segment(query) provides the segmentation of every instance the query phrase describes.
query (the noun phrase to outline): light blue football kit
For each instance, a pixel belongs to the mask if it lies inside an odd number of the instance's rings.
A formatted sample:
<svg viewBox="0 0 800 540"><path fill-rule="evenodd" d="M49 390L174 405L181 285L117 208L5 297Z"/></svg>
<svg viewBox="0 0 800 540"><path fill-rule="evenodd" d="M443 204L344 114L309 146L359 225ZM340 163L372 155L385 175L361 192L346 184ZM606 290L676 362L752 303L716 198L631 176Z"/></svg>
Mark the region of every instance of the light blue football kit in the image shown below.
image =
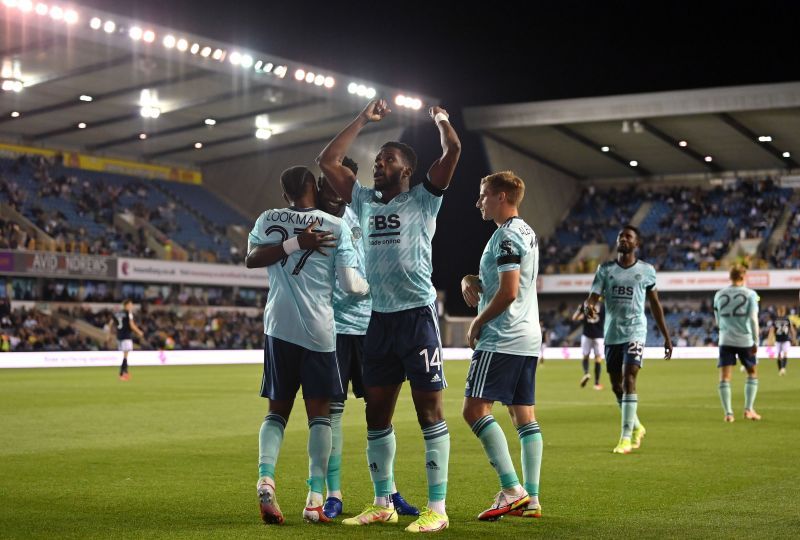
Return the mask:
<svg viewBox="0 0 800 540"><path fill-rule="evenodd" d="M715 295L713 304L715 315L719 328L719 345L735 347L748 348L756 344L755 331L753 323L753 316L757 314L758 310L759 295L753 290L743 286L731 286L718 291Z"/></svg>
<svg viewBox="0 0 800 540"><path fill-rule="evenodd" d="M631 267L624 268L616 261L605 262L598 268L590 291L605 298L606 312L604 331L606 345L611 345L635 342L644 344L647 334L647 322L645 311L646 293L656 286L656 271L652 265L638 259Z"/></svg>
<svg viewBox="0 0 800 540"><path fill-rule="evenodd" d="M433 304L436 299L436 292L431 282L432 266L432 253L431 242L436 230L436 218L442 203L441 192L427 182L416 185L407 192L401 193L387 203L383 203L375 189L364 188L357 182L353 185L351 208L356 216L364 235L367 276L372 296L372 311L390 313Z"/></svg>
<svg viewBox="0 0 800 540"><path fill-rule="evenodd" d="M350 206L357 217L363 234L367 276L372 296L372 313L364 342L363 375L365 387L398 385L408 378L413 390L438 391L446 387L436 305L436 292L431 282L432 266L431 242L436 230L436 217L441 207L443 192L426 179L406 192L400 193L387 203L381 202L381 193L354 182ZM423 428L429 501L443 501L446 495L450 440L446 422L442 420ZM376 498L391 494L395 443L393 428L389 426L382 430L369 430L367 455Z"/></svg>
<svg viewBox="0 0 800 540"><path fill-rule="evenodd" d="M520 218L515 216L509 219L496 230L488 242L481 256L479 274L482 291L479 301L478 312L483 312L499 290L501 273L519 270L519 287L517 297L501 314L483 325L468 372L464 396L499 401L506 405L533 405L535 401L535 372L542 341L536 285L539 257L538 240L532 229Z"/></svg>
<svg viewBox="0 0 800 540"><path fill-rule="evenodd" d="M299 235L309 224L313 224L315 229L331 231L336 239L336 247L326 256L311 250L298 250L279 263L271 266L269 270L269 281L270 291L264 313L265 334L300 346L312 351L323 352L335 352L335 329L332 303L335 285L335 267L358 268L357 256L351 241L350 230L340 219L317 209L304 209L284 208L265 211L258 219L249 236L249 242L256 245L278 244L293 236Z"/></svg>
<svg viewBox="0 0 800 540"><path fill-rule="evenodd" d="M520 279L518 295L514 301L502 314L483 325L476 349L481 351L498 352L523 356L539 356L542 338L540 325L536 284L539 259L538 239L532 229L519 217L513 217L495 231L486 246L481 257L479 276L483 292L480 297L478 313L483 311L499 289L501 272L520 270Z"/></svg>

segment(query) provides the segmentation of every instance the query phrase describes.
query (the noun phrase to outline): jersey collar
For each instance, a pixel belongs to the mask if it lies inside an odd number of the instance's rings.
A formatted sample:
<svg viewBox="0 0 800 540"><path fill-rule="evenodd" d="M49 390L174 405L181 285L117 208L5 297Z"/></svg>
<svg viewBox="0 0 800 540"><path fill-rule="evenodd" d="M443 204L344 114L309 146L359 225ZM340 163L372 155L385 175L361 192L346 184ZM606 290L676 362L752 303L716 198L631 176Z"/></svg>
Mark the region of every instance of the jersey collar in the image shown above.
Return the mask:
<svg viewBox="0 0 800 540"><path fill-rule="evenodd" d="M638 257L631 265L626 267L619 263L619 261L615 259L615 261L614 261L619 267L623 269L627 269L631 268L636 265L639 261Z"/></svg>

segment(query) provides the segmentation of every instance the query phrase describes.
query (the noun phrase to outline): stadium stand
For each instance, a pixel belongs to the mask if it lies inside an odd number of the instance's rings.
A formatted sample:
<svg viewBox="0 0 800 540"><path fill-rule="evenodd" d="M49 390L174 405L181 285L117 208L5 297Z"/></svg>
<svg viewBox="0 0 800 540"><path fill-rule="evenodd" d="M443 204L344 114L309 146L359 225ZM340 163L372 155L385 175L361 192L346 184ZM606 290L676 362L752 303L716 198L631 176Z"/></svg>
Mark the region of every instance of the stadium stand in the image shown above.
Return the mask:
<svg viewBox="0 0 800 540"><path fill-rule="evenodd" d="M153 258L158 254L148 246L146 228L125 231L118 226L115 215L123 213L139 217L151 224L165 236L159 238L161 244L171 243L187 251L191 261L242 263L241 251L226 235L226 227L232 225L247 226L249 221L202 187L157 180L142 180L116 174L82 170L63 166L59 160L52 161L40 156L22 156L16 160L0 159L0 192L2 200L54 240L53 251ZM10 234L3 247L18 249L48 249L43 245L39 245L28 235Z"/></svg>
<svg viewBox="0 0 800 540"><path fill-rule="evenodd" d="M777 242L773 253L769 254L770 264L774 268L793 269L800 269L800 205L794 205L792 214L788 221L788 225L783 235Z"/></svg>
<svg viewBox="0 0 800 540"><path fill-rule="evenodd" d="M644 204L650 206L640 223L635 223L643 234L643 245L639 255L661 271L690 271L718 269L736 240L761 239L766 243L793 194L793 189L778 187L770 177L758 180L738 180L725 188L719 186L710 190L676 187L663 190L605 190L585 189L577 202L552 236L544 242L541 267L544 273L572 272L593 272L600 260L572 260L585 244L603 244L613 248L620 226L630 222ZM787 237L797 236L797 227L789 226ZM772 257L774 267L782 268L782 259ZM800 221L795 216L793 223Z"/></svg>

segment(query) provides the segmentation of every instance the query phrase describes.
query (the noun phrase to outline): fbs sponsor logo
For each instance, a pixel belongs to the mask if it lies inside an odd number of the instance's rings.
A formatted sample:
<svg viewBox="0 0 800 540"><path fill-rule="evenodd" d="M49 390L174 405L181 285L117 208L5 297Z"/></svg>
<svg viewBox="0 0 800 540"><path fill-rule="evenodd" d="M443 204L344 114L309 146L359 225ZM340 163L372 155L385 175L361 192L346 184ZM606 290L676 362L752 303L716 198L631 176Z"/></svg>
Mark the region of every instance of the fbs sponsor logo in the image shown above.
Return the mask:
<svg viewBox="0 0 800 540"><path fill-rule="evenodd" d="M395 214L391 214L388 216L379 215L369 216L369 231L379 231L387 229L397 229L401 226L399 215Z"/></svg>

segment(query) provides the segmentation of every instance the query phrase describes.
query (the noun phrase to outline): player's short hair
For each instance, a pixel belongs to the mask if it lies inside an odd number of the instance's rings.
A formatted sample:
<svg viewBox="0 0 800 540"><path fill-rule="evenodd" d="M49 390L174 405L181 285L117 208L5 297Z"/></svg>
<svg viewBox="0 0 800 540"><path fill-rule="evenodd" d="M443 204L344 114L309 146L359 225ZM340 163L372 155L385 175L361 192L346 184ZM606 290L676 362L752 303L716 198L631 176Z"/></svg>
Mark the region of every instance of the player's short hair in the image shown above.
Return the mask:
<svg viewBox="0 0 800 540"><path fill-rule="evenodd" d="M492 192L505 192L509 203L517 207L524 197L525 189L525 185L522 179L517 176L513 171L501 171L486 176L481 179L481 185L487 185Z"/></svg>
<svg viewBox="0 0 800 540"><path fill-rule="evenodd" d="M731 280L735 282L744 280L747 270L745 266L741 264L734 264L730 269L729 275Z"/></svg>
<svg viewBox="0 0 800 540"><path fill-rule="evenodd" d="M354 160L347 156L345 156L342 161L342 165L352 171L354 175L356 175L358 171L358 164Z"/></svg>
<svg viewBox="0 0 800 540"><path fill-rule="evenodd" d="M641 234L638 228L632 225L628 224L623 226L621 230L629 230L631 231L636 235L637 241L641 241Z"/></svg>
<svg viewBox="0 0 800 540"><path fill-rule="evenodd" d="M407 165L412 168L412 173L417 169L417 156L412 147L404 143L396 141L389 141L382 145L381 149L388 148L394 148L400 151Z"/></svg>
<svg viewBox="0 0 800 540"><path fill-rule="evenodd" d="M342 161L342 165L343 165L352 171L354 176L358 174L358 163L357 163L345 155ZM317 189L322 189L322 182L327 179L324 174L320 174L317 180Z"/></svg>
<svg viewBox="0 0 800 540"><path fill-rule="evenodd" d="M352 171L354 175L357 175L358 169L358 164L354 160L347 156L345 156L342 161L342 165ZM322 173L317 180L318 181L317 185L318 189L322 189L322 183L326 178Z"/></svg>
<svg viewBox="0 0 800 540"><path fill-rule="evenodd" d="M133 303L133 300L130 298L125 298L122 303L123 307L124 306L130 303Z"/></svg>
<svg viewBox="0 0 800 540"><path fill-rule="evenodd" d="M301 197L305 193L307 183L315 184L315 177L307 167L303 166L294 166L282 171L280 179L283 190L291 200L295 200Z"/></svg>

